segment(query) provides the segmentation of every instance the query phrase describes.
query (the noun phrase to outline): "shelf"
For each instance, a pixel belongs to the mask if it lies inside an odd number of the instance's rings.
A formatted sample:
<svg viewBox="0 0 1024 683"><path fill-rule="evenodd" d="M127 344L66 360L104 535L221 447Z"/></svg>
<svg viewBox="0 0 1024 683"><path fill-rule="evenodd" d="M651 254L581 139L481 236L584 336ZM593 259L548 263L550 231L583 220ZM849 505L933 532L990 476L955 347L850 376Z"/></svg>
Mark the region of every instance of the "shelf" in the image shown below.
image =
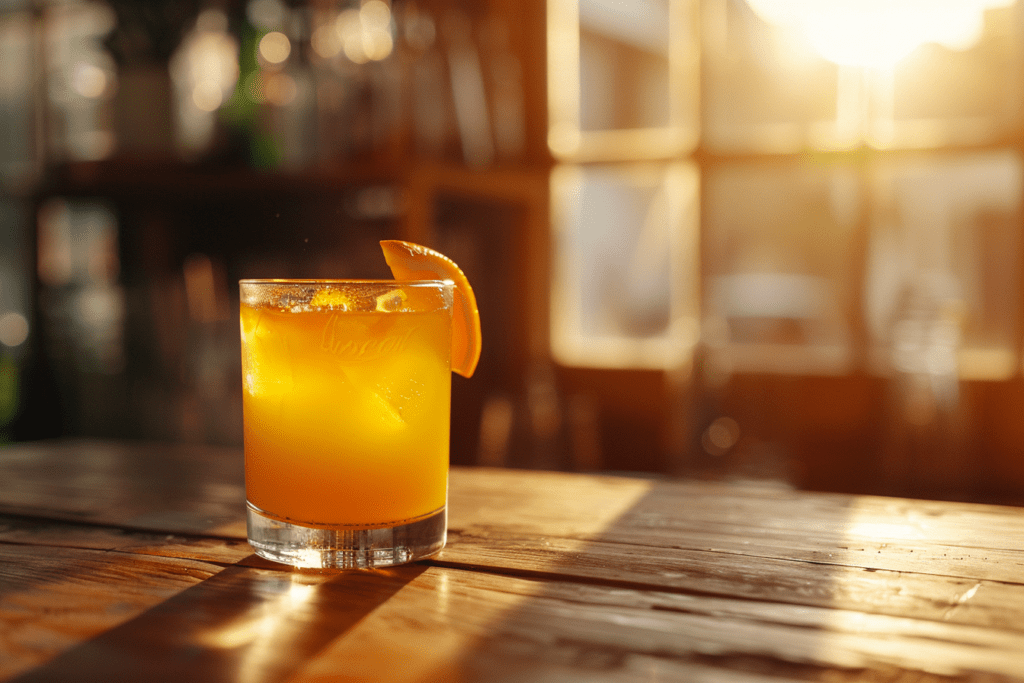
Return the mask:
<svg viewBox="0 0 1024 683"><path fill-rule="evenodd" d="M131 193L172 195L176 194L231 195L250 193L313 194L336 191L357 185L416 183L486 197L514 199L536 198L538 189L546 186L546 168L506 167L491 167L484 169L470 169L453 164L419 160L398 163L360 162L299 170L264 170L241 166L205 165L169 161L135 160L108 160L97 162L78 162L54 167L36 191L38 195L105 195L120 197Z"/></svg>

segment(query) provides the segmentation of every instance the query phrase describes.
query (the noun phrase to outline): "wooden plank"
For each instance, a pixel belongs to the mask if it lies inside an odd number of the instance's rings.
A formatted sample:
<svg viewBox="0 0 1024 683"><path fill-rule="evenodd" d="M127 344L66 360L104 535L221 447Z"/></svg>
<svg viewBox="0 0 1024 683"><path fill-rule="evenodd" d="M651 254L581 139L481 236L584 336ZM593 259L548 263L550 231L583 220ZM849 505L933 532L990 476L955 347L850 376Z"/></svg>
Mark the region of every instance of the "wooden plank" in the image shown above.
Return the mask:
<svg viewBox="0 0 1024 683"><path fill-rule="evenodd" d="M451 475L450 528L480 535L483 530L521 531L533 535L585 540L600 534L609 540L624 536L633 544L730 551L740 542L753 554L804 559L816 562L915 571L929 564L969 577L1008 581L1021 573L1015 551L1024 550L1024 511L1018 508L801 492L696 482L656 482L624 478L511 470L454 468ZM108 442L57 442L0 448L0 511L175 533L212 534L233 538L245 538L240 449Z"/></svg>
<svg viewBox="0 0 1024 683"><path fill-rule="evenodd" d="M664 548L653 548L595 541L583 545L555 538L512 535L502 537L492 533L482 538L459 533L434 563L500 573L518 572L524 576L553 576L616 585L683 592L733 596L795 605L841 608L873 614L901 616L1012 629L1024 629L1024 585L918 573L823 565L804 561Z"/></svg>
<svg viewBox="0 0 1024 683"><path fill-rule="evenodd" d="M290 680L342 681L667 680L746 680L753 666L762 673L818 680L826 670L831 680L927 679L942 676L1024 676L1024 634L938 622L742 600L580 584L575 582L520 579L454 569L431 568L396 592L394 596L321 653Z"/></svg>
<svg viewBox="0 0 1024 683"><path fill-rule="evenodd" d="M1018 532L1024 522L1024 508L988 505L807 492L773 487L744 486L692 481L648 481L588 475L479 468L453 470L449 525L457 530L475 525L549 533L585 533L593 526L589 516L602 513L602 502L621 510L623 496L633 500L616 522L645 535L690 530L739 535L755 538L766 536L897 541L904 542L923 541L950 546L1024 550L1024 537Z"/></svg>
<svg viewBox="0 0 1024 683"><path fill-rule="evenodd" d="M43 546L55 548L87 549L125 552L201 561L225 565L239 562L253 555L253 550L244 539L236 539L134 531L111 527L87 525L0 515L0 543Z"/></svg>
<svg viewBox="0 0 1024 683"><path fill-rule="evenodd" d="M206 683L243 680L252 683L281 681L372 612L427 569L420 564L388 571L355 573L282 571L278 568L234 566L160 603L137 617L69 649L17 679L18 683L70 680L82 683L120 681L174 682L199 681Z"/></svg>
<svg viewBox="0 0 1024 683"><path fill-rule="evenodd" d="M186 533L230 533L244 537L244 495L241 449L196 445L93 441L62 441L19 444L0 448L0 513L113 525L125 528Z"/></svg>
<svg viewBox="0 0 1024 683"><path fill-rule="evenodd" d="M1017 582L1024 578L1023 510L1017 508L824 494L726 486L691 482L641 482L493 470L454 472L449 518L453 540L444 557L451 562L472 561L458 554L458 540L519 537L542 541L537 548L558 539L561 550L578 552L590 540L647 548L648 555L655 559L659 548L800 561L821 565L929 573L978 580ZM586 515L606 499L605 509Z"/></svg>
<svg viewBox="0 0 1024 683"><path fill-rule="evenodd" d="M235 566L175 595L101 635L73 647L22 677L19 682L70 679L81 681L138 680L318 680L538 680L556 676L561 680L652 680L757 680L749 668L799 679L817 678L824 670L849 677L882 678L970 675L1024 676L1024 637L1020 633L899 617L872 616L828 608L812 608L755 601L509 577L454 569L416 565L389 571L351 573L295 572ZM116 591L137 589L130 577L114 575ZM101 612L111 599L101 599L91 613Z"/></svg>
<svg viewBox="0 0 1024 683"><path fill-rule="evenodd" d="M1024 513L1014 508L844 496L686 482L622 482L569 475L482 470L454 472L450 542L439 558L443 564L591 579L814 606L836 606L875 614L901 615L971 624L1022 628L1024 554L1017 549ZM574 522L595 505L595 500L576 500L573 491L598 491L619 511L617 518L602 517L594 524Z"/></svg>
<svg viewBox="0 0 1024 683"><path fill-rule="evenodd" d="M232 567L195 589L182 592L108 633L74 647L24 680L115 680L130 673L139 680L168 680L185 676L208 681L227 680L243 669L255 680L282 680L312 657L312 664L298 676L344 677L348 680L378 680L383 671L393 680L502 680L515 673L529 680L550 676L570 680L670 680L755 680L748 667L798 678L815 678L822 670L880 678L911 672L918 678L968 672L1019 676L1024 643L1020 631L963 625L952 621L865 614L851 610L772 603L767 601L584 584L569 580L517 578L442 567L411 566L388 572L328 573L283 571L264 567ZM11 546L43 553L52 566L55 551L62 566L89 566L68 553L92 552L92 561L119 565L121 553ZM102 571L105 590L118 595L133 580L108 567ZM862 593L885 602L895 597L889 580L863 587ZM9 553L2 564L26 577L45 575ZM928 576L938 588L956 589L954 578ZM107 608L109 597L85 610L85 621ZM973 592L966 605L984 595L987 585ZM159 579L166 570L159 564L150 569ZM829 585L828 576L802 577ZM5 576L0 585L23 590Z"/></svg>
<svg viewBox="0 0 1024 683"><path fill-rule="evenodd" d="M129 620L149 608L219 572L220 566L203 562L173 558L159 558L75 548L0 543L0 679L28 670L68 648Z"/></svg>
<svg viewBox="0 0 1024 683"><path fill-rule="evenodd" d="M509 531L519 530L564 536L588 536L598 533L625 514L650 491L653 482L643 479L490 468L453 468L450 475L449 512L449 527L456 530L475 527L500 528Z"/></svg>
<svg viewBox="0 0 1024 683"><path fill-rule="evenodd" d="M675 524L700 525L715 532L730 527L783 535L807 535L809 530L818 536L865 540L884 539L903 542L919 540L951 546L1024 550L1024 540L1018 532L1024 520L1024 509L1015 507L870 496L854 496L752 487L736 487L698 482L672 482L653 486L642 507L634 515L638 524L657 525L670 531Z"/></svg>
<svg viewBox="0 0 1024 683"><path fill-rule="evenodd" d="M1024 550L1024 535L1018 533L1024 518L1021 508L807 492L695 482L655 482L626 478L515 470L453 468L451 476L450 525L454 530L488 527L565 536L592 535L614 522L661 543L656 537L690 531L751 537L813 538L911 543L918 541L960 547ZM244 499L241 449L189 445L93 441L27 443L0 448L0 511L158 531L209 533L244 538Z"/></svg>
<svg viewBox="0 0 1024 683"><path fill-rule="evenodd" d="M1023 513L1013 508L843 496L688 482L676 483L538 472L454 469L451 476L451 542L439 559L446 566L484 567L495 572L546 573L624 584L639 584L673 590L739 595L794 604L835 605L882 614L906 612L915 616L990 625L1013 624L1021 602L1016 587L1024 575L1018 537ZM241 502L230 505L230 468L223 463L240 452L225 448L207 480L203 463L212 456L201 450L87 443L34 450L34 458L1 458L0 469L22 471L21 480L40 484L55 463L79 454L79 473L34 498L40 505L60 491L64 510L87 510L91 522L136 524L140 517L171 519L177 508L183 515L165 526L198 532L137 543L136 552L237 562L249 556L247 545L201 540L201 535L222 534L242 540ZM168 471L185 471L200 510L220 509L220 523L212 527L190 512L188 498L175 494L143 495L149 486L158 486ZM101 504L91 485L108 492L130 479L128 505ZM146 464L156 454L161 465Z"/></svg>
<svg viewBox="0 0 1024 683"><path fill-rule="evenodd" d="M703 549L637 547L601 540L583 543L570 539L491 532L482 537L469 533L453 533L450 545L433 564L485 568L493 572L578 577L620 585L640 585L680 592L713 593L795 604L842 607L872 613L915 616L958 623L997 626L1013 629L1024 627L1019 617L1024 595L1019 585L990 580L980 581L908 571L877 571L854 566L829 565L807 560L766 557ZM0 541L99 549L252 566L275 566L254 557L248 544L240 540L165 535L16 519L0 519Z"/></svg>

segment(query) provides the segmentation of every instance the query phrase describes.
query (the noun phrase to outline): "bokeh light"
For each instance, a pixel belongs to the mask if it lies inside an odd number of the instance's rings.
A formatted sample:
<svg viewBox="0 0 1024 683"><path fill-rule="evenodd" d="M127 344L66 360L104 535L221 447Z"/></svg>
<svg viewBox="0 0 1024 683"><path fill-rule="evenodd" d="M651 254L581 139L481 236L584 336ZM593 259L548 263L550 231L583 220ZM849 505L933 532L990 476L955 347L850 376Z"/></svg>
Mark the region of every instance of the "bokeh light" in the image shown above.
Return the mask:
<svg viewBox="0 0 1024 683"><path fill-rule="evenodd" d="M9 347L15 347L20 345L27 340L29 333L29 326L28 321L25 316L18 312L10 311L0 315L0 344Z"/></svg>
<svg viewBox="0 0 1024 683"><path fill-rule="evenodd" d="M287 60L291 52L291 42L285 34L278 31L273 31L268 33L260 40L259 47L259 56L268 63L274 65L281 64Z"/></svg>
<svg viewBox="0 0 1024 683"><path fill-rule="evenodd" d="M386 59L394 50L394 40L392 34L392 16L390 7L382 0L368 0L358 10L350 9L340 13L335 21L335 29L340 39L343 52L350 61L360 64L370 61L380 61Z"/></svg>
<svg viewBox="0 0 1024 683"><path fill-rule="evenodd" d="M265 101L276 106L285 106L294 101L298 93L298 86L293 77L283 73L273 73L265 76L263 83L263 96Z"/></svg>
<svg viewBox="0 0 1024 683"><path fill-rule="evenodd" d="M215 125L213 113L223 106L234 91L240 72L238 56L238 40L230 34L228 17L222 10L208 9L200 13L193 28L186 35L170 61L169 68L175 89L178 144L184 149L195 152L205 149L213 138Z"/></svg>
<svg viewBox="0 0 1024 683"><path fill-rule="evenodd" d="M105 71L96 65L85 61L79 61L74 65L71 80L72 86L77 93L83 97L94 99L99 98L106 92L109 80Z"/></svg>
<svg viewBox="0 0 1024 683"><path fill-rule="evenodd" d="M202 111L208 112L212 112L218 109L223 102L223 96L219 85L211 81L206 80L198 83L194 86L192 93L192 100L196 107Z"/></svg>
<svg viewBox="0 0 1024 683"><path fill-rule="evenodd" d="M333 24L327 24L318 27L313 33L311 37L311 46L317 55L325 59L330 59L340 54L343 48L341 37Z"/></svg>

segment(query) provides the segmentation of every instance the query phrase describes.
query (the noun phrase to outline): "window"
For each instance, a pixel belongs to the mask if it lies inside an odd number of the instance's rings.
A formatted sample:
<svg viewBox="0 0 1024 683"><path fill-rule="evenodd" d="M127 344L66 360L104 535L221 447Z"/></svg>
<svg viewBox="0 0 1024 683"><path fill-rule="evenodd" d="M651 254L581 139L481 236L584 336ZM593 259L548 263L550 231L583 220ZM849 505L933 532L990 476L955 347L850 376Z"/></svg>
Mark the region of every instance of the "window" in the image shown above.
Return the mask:
<svg viewBox="0 0 1024 683"><path fill-rule="evenodd" d="M559 164L552 178L555 240L552 341L556 359L570 366L675 368L701 341L712 359L731 371L836 376L860 371L883 375L903 368L909 348L925 359L941 334L961 378L1006 379L1019 366L1021 165L1018 131L1024 122L1024 8L1010 0L979 0L920 10L913 2L874 3L731 0L612 3L601 0L554 0L549 11L550 146Z"/></svg>

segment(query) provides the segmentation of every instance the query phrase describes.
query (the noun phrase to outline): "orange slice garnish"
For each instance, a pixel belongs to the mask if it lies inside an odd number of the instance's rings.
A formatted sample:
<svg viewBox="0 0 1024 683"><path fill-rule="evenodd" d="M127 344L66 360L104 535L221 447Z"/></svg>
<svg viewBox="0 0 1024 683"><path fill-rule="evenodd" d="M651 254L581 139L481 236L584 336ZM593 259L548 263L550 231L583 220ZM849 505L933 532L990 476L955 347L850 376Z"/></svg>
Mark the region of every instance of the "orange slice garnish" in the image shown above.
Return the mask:
<svg viewBox="0 0 1024 683"><path fill-rule="evenodd" d="M481 352L481 330L479 314L475 296L467 278L462 271L450 258L428 247L400 240L384 240L380 242L387 263L396 280L451 280L454 284L452 343L452 371L467 378L472 376L478 363Z"/></svg>

